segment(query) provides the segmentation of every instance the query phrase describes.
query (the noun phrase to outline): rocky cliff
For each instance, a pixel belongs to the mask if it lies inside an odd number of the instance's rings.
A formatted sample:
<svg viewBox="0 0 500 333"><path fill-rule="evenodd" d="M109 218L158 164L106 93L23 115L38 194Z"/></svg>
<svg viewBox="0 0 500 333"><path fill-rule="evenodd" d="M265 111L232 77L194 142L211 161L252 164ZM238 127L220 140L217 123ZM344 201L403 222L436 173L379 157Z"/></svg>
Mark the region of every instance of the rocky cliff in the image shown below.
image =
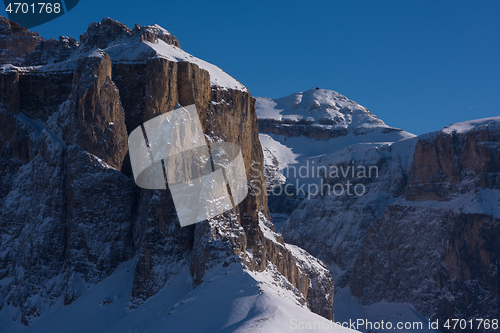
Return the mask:
<svg viewBox="0 0 500 333"><path fill-rule="evenodd" d="M421 313L433 319L439 319L442 325L447 319L498 318L499 254L498 249L500 208L500 118L496 117L452 125L440 131L392 143L355 144L321 158L323 165L330 167L354 168L376 166L379 174L375 177L362 177L347 175L346 179L324 176L325 184L333 185L349 180L354 184L363 184L366 189L365 195L319 195L302 203L293 213L282 229L284 240L302 247L325 262L328 266L338 287L346 288L364 304L368 305L383 301L391 303L410 303ZM440 325L441 332L450 331Z"/></svg>
<svg viewBox="0 0 500 333"><path fill-rule="evenodd" d="M91 24L78 43L70 38L40 42L32 52L23 56L23 63L8 64L0 74L0 95L2 123L0 157L1 188L0 193L0 313L9 313L14 324L30 325L56 304L70 305L85 294L85 286L99 283L112 274L119 265L134 258L135 262L131 295L127 303L128 309L134 309L166 287L179 271L189 269L193 289L208 282L205 277L235 264L242 270L273 273L273 286L294 291L296 302L329 319L333 319L333 284L330 273L322 264L304 251L288 245L276 234L268 212L263 169L263 154L258 138L255 100L243 85L218 68L182 51L176 38L158 25L131 28L110 19L98 23ZM128 156L127 134L147 120L173 109L176 103L183 105L195 104L208 142L223 140L241 146L251 193L235 210L187 228L180 228L170 192L139 189L134 183Z"/></svg>
<svg viewBox="0 0 500 333"><path fill-rule="evenodd" d="M499 289L500 277L498 273L499 256L498 247L500 220L500 188L499 184L500 170L500 118L479 121L453 125L437 133L420 137L415 147L413 161L407 175L408 181L401 199L387 206L382 216L369 227L355 262L351 280L351 287L354 294L360 296L362 300L371 302L383 299L401 302L410 301L425 315L440 319L457 318L498 318Z"/></svg>
<svg viewBox="0 0 500 333"><path fill-rule="evenodd" d="M21 27L19 24L4 17L0 17L0 64L11 64L18 65L22 63L27 53L32 52L42 39L38 33L30 31Z"/></svg>

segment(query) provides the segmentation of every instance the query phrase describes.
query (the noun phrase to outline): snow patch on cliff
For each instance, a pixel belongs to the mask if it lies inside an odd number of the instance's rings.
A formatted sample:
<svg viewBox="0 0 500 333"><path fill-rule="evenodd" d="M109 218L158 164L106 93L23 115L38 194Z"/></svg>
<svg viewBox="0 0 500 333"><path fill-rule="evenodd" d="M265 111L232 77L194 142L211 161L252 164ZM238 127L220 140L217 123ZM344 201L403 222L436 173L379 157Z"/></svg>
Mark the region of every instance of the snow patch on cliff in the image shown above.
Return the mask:
<svg viewBox="0 0 500 333"><path fill-rule="evenodd" d="M42 71L74 71L79 58L90 56L91 57L103 57L105 52L110 56L112 61L116 63L145 63L148 58L163 58L175 62L187 62L192 63L209 72L211 85L223 89L231 89L245 91L249 91L246 87L225 72L220 68L196 57L173 45L167 43L160 39L156 39L154 43L147 41L141 41L138 36L133 37L123 37L116 40L109 44L103 49L96 48L87 52L83 52L83 46L81 46L72 53L65 61L59 62L54 62L54 59L49 59L49 63L45 66L33 67L17 67L10 65L4 65L0 68L5 71L15 70L25 72L32 70ZM147 29L161 30L162 34L169 32L157 25Z"/></svg>
<svg viewBox="0 0 500 333"><path fill-rule="evenodd" d="M492 126L496 127L500 125L500 116L496 116L498 117L493 117L473 120L457 123L452 124L444 128L442 132L450 134L451 132L463 133L467 132L477 127L487 127Z"/></svg>

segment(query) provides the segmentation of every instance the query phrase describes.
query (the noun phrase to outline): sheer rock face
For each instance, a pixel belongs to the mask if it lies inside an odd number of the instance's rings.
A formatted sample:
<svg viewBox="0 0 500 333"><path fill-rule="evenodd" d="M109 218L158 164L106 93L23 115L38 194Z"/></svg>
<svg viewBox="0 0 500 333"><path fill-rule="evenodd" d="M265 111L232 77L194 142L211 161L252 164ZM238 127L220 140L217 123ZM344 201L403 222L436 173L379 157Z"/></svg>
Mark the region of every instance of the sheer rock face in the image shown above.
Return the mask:
<svg viewBox="0 0 500 333"><path fill-rule="evenodd" d="M190 266L194 284L201 284L206 272L218 264L228 265L232 262L241 261L251 270L264 270L270 261L306 297L311 285L308 275L302 268L297 266L294 256L284 245L273 242L264 236L258 221L267 218L267 210L262 163L263 155L258 139L254 109L254 99L246 92L235 90L221 90L210 86L210 79L208 73L192 63L178 63L163 59L150 59L144 64L114 64L115 81L121 93L135 90L135 94L124 94L123 103L127 118L127 127L129 132L142 123L168 110L172 110L177 102L183 105L196 104L202 126L210 141L222 140L240 145L247 172L247 178L258 188L239 205L236 214L232 213L196 225L190 234L186 232L182 239L177 239L173 236L179 233L179 227L171 221L167 221L171 215L162 214L159 225L145 227L149 231L142 236L147 238L140 243L149 245L140 249L141 253L149 253L139 256L138 265L140 273L136 274L133 294L140 299L145 299L158 291L172 273L165 263L165 247L150 239L170 239L182 249L189 247L193 250ZM155 199L164 198L164 209L175 211L169 194L163 194ZM175 262L186 262L185 257L176 253L166 256ZM331 320L334 314L330 304L321 310L317 309L319 314L322 310ZM324 296L323 291L309 294L317 296L317 303ZM246 258L246 250L251 250L253 254L252 259ZM134 305L141 300L133 300Z"/></svg>
<svg viewBox="0 0 500 333"><path fill-rule="evenodd" d="M76 112L75 141L85 150L101 158L120 171L125 156L128 150L128 138L125 123L125 115L118 90L111 78L111 59L105 54L100 57L89 57L80 59L74 78L74 85L78 87L71 97L71 106Z"/></svg>
<svg viewBox="0 0 500 333"><path fill-rule="evenodd" d="M465 193L477 187L493 189L500 189L500 154L498 150L498 144L500 137L498 127L487 126L478 130L473 130L464 134L450 133L440 133L430 140L419 140L415 148L414 163L409 175L409 185L406 190L405 195L407 199L419 201L430 200L449 200L451 195L457 192Z"/></svg>
<svg viewBox="0 0 500 333"><path fill-rule="evenodd" d="M340 136L345 136L350 132L345 128L334 128L334 129L317 126L310 126L315 123L306 121L298 122L287 122L271 119L259 119L258 123L260 132L265 133L269 133L277 135L282 135L288 137L295 137L304 136L315 139L327 139L336 138Z"/></svg>
<svg viewBox="0 0 500 333"><path fill-rule="evenodd" d="M26 54L34 50L38 43L43 40L38 33L30 31L21 27L15 22L11 21L4 17L0 16L0 64L11 64L18 65L22 63Z"/></svg>
<svg viewBox="0 0 500 333"><path fill-rule="evenodd" d="M16 113L21 110L29 117L43 121L47 121L51 115L55 113L59 107L59 105L68 99L72 89L73 72L51 72L40 74L33 73L19 74L16 70L15 74L19 77L18 82L15 82L11 89L16 89L18 98L15 100L6 104L10 106L9 109Z"/></svg>
<svg viewBox="0 0 500 333"><path fill-rule="evenodd" d="M87 284L102 281L122 262L137 257L129 305L132 309L160 291L180 267L189 267L195 287L203 282L209 272L218 272L234 261L251 270L277 269L277 281L287 280L291 287L298 290L297 297L317 313L332 319L333 283L327 270L306 253L293 251L276 235L268 216L261 148L258 138L254 98L245 90L226 89L211 85L209 72L192 63L175 61L153 56L134 63L115 61L99 49L128 38L154 43L157 38L178 48L176 38L159 26L129 28L111 19L105 19L100 23L91 24L81 38L81 44L69 43L71 58L80 57L76 63L62 55L60 63L65 70L50 70L50 64L35 70L29 67L17 67L1 75L0 96L5 107L1 109L0 116L5 127L0 133L1 198L0 219L2 228L0 248L0 278L13 277L12 281L0 287L0 299L5 300L6 307L20 307L19 319L27 326L61 297L66 305L78 298ZM238 144L241 148L248 179L252 181L249 196L233 210L215 218L184 228L180 227L169 190L163 191L143 190L134 185L127 150L127 134L151 118L174 109L176 103L183 105L195 104L208 142L224 140ZM39 64L61 45L50 41L26 58ZM55 87L61 87L57 95Z"/></svg>
<svg viewBox="0 0 500 333"><path fill-rule="evenodd" d="M366 304L384 300L394 302L411 302L419 312L436 319L484 317L496 318L499 314L497 305L499 300L498 287L499 276L497 266L500 257L498 248L499 242L500 220L488 214L473 214L457 213L452 210L441 210L418 207L409 208L397 205L390 205L381 220L374 223L368 230L356 260L350 283L352 292Z"/></svg>
<svg viewBox="0 0 500 333"><path fill-rule="evenodd" d="M77 48L78 44L74 38L60 37L58 41L53 39L45 40L36 35L36 44L31 48L21 49L21 61L15 62L5 61L13 65L29 67L13 67L7 68L0 72L0 102L4 104L9 111L17 114L21 110L30 117L46 121L57 109L60 104L68 99L72 89L73 71L62 71L52 72L48 71L41 73L37 72L32 66L46 65L49 59L54 62L61 62L67 58L73 50ZM9 35L4 35L5 41L9 42L16 39ZM29 35L29 30L21 30L25 35ZM0 46L6 53L9 48ZM4 22L1 17L0 22Z"/></svg>
<svg viewBox="0 0 500 333"><path fill-rule="evenodd" d="M365 196L321 196L302 203L282 229L285 241L302 247L326 263L334 274L337 285L350 287L351 293L366 305L382 301L393 302L409 302L421 313L434 319L463 318L498 318L499 254L498 245L500 222L500 189L499 185L500 165L500 118L474 121L479 125L460 131L448 129L392 144L347 149L327 157L332 165L345 167L352 161L357 165L378 165L379 177L363 180L366 190ZM333 184L339 180L325 178Z"/></svg>
<svg viewBox="0 0 500 333"><path fill-rule="evenodd" d="M20 76L17 71L3 71L0 76L0 101L10 112L15 113L19 113L20 103L19 78Z"/></svg>

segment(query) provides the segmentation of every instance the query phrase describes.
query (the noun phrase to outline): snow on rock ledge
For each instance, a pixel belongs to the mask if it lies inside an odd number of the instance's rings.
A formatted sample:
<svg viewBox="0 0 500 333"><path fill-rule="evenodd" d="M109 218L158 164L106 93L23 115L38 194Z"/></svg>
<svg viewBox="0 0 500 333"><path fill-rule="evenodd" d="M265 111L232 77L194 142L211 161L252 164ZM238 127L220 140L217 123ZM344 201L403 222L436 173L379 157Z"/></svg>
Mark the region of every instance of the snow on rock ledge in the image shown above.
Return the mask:
<svg viewBox="0 0 500 333"><path fill-rule="evenodd" d="M88 56L96 50L101 49L110 56L113 63L144 63L151 58L163 58L175 62L189 62L209 72L211 86L224 90L231 89L235 90L248 91L246 87L218 67L214 65L195 57L181 49L178 41L170 32L158 25L144 26L135 25L133 30L119 22L106 17L99 23L92 23L84 34L80 36L81 42L65 59L49 57L44 66L40 67L37 71L48 71L52 72L65 71L75 71L77 59ZM26 62L26 66L31 65Z"/></svg>

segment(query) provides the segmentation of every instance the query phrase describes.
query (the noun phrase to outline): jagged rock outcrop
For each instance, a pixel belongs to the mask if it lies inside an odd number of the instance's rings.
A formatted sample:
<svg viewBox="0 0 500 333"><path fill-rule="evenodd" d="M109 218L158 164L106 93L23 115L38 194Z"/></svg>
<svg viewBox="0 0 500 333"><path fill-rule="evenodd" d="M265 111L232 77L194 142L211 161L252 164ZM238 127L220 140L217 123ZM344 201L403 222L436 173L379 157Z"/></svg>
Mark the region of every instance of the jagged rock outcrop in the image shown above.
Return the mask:
<svg viewBox="0 0 500 333"><path fill-rule="evenodd" d="M12 123L16 124L17 132L22 131L29 133L27 140L21 143L35 150L31 160L20 161L18 169L11 173L4 184L8 190L2 201L1 220L2 239L0 243L2 254L0 262L0 279L7 279L8 283L1 289L2 308L16 307L21 310L12 319L27 325L40 314L41 304L40 299L32 298L27 295L38 295L50 301L60 296L65 288L64 284L57 283L58 276L69 278L65 269L66 228L63 222L65 214L64 199L64 150L46 130L38 133L28 125L12 116ZM2 156L10 153L11 157L6 164L12 164L17 158L13 140L6 145L2 147ZM40 280L48 283L41 284Z"/></svg>
<svg viewBox="0 0 500 333"><path fill-rule="evenodd" d="M362 160L355 156L358 152L355 148L345 149L324 158L324 163L331 171L330 167L346 170L345 177L340 172L340 178L329 178L330 170L323 180L324 188L323 196L320 194L302 202L291 215L282 230L283 237L288 242L299 246L321 258L331 267L337 285L344 288L347 283L367 229L374 221L382 216L385 207L391 200L392 195L397 193L402 194L406 181L402 168L408 168L406 157L391 153L401 144L396 143L391 146L379 146L371 147L361 154ZM362 178L352 177L352 168L356 169L361 166L368 169L372 167L376 168L371 177ZM353 189L358 184L363 184L366 194L362 196L355 195ZM337 190L338 196L332 190L337 184L343 188L343 193ZM347 194L346 183L351 182L351 195Z"/></svg>
<svg viewBox="0 0 500 333"><path fill-rule="evenodd" d="M176 38L159 26L129 28L110 19L89 26L78 45L74 40L46 41L26 57L25 66L14 66L0 74L0 101L5 104L0 115L7 125L1 133L2 204L0 208L1 238L0 279L7 279L0 289L0 308L17 310L14 320L28 325L62 297L65 304L70 304L79 298L86 286L100 282L111 274L118 265L134 257L136 261L129 308L133 309L162 289L179 268L188 267L195 287L203 283L207 273L223 269L232 262L252 271L276 270L277 283L296 291L296 297L312 310L333 320L332 298L333 286L329 272L306 252L293 251L276 235L268 212L263 167L263 154L258 138L255 101L246 88L218 68L193 57L182 51ZM216 218L181 229L169 191L142 190L134 185L127 153L127 134L146 121L162 113L171 111L178 102L182 105L196 104L208 142L224 140L238 144L241 148L248 179L253 181L250 195L235 209ZM175 58L159 51L166 49L176 54Z"/></svg>
<svg viewBox="0 0 500 333"><path fill-rule="evenodd" d="M72 93L69 106L72 118L66 120L68 133L63 132L65 140L76 143L86 151L102 159L107 163L121 171L124 158L128 151L128 142L127 129L125 125L125 113L121 103L119 92L115 84L112 80L112 71L111 58L106 54L98 51L85 58L80 59L74 76L73 84L75 88Z"/></svg>
<svg viewBox="0 0 500 333"><path fill-rule="evenodd" d="M34 51L26 54L23 64L25 66L36 66L47 65L50 60L56 63L66 60L70 55L72 50L74 50L80 45L75 38L64 36L60 36L58 40L53 39L47 40L41 40L37 45Z"/></svg>
<svg viewBox="0 0 500 333"><path fill-rule="evenodd" d="M9 64L18 65L22 63L26 54L33 51L38 44L43 40L38 33L30 31L21 27L19 24L8 19L0 16L0 64Z"/></svg>
<svg viewBox="0 0 500 333"><path fill-rule="evenodd" d="M147 41L153 43L157 40L161 40L170 45L173 45L180 48L180 45L177 39L166 30L157 25L142 27L136 24L133 30L125 25L110 18L105 18L100 22L95 22L90 24L86 32L79 37L84 48L83 49L87 51L97 47L103 49L107 47L111 43L116 41L120 38L139 38L140 41Z"/></svg>

